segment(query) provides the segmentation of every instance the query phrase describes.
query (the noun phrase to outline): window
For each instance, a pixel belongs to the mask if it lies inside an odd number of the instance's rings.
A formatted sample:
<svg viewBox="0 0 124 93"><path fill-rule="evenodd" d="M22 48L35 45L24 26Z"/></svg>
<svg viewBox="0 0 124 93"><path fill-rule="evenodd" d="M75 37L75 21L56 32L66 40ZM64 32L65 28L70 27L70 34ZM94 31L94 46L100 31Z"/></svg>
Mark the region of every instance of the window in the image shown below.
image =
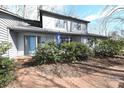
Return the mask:
<svg viewBox="0 0 124 93"><path fill-rule="evenodd" d="M82 31L86 32L87 30L86 24L82 24Z"/></svg>
<svg viewBox="0 0 124 93"><path fill-rule="evenodd" d="M79 23L75 23L74 21L72 28L74 30L81 30L81 24Z"/></svg>
<svg viewBox="0 0 124 93"><path fill-rule="evenodd" d="M77 23L77 30L81 30L81 24Z"/></svg>
<svg viewBox="0 0 124 93"><path fill-rule="evenodd" d="M57 19L55 25L55 27L61 28L65 28L65 21L63 20Z"/></svg>
<svg viewBox="0 0 124 93"><path fill-rule="evenodd" d="M67 36L62 36L61 39L61 43L67 42L71 42L72 40L72 38Z"/></svg>
<svg viewBox="0 0 124 93"><path fill-rule="evenodd" d="M39 46L41 43L41 36L37 36L37 41Z"/></svg>

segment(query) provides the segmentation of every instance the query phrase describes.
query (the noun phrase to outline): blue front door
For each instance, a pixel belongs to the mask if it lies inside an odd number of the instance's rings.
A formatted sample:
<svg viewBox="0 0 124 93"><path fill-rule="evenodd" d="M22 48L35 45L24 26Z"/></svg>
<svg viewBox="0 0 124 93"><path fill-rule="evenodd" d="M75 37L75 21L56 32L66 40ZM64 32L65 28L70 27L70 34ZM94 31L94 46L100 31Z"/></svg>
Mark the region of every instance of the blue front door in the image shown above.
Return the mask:
<svg viewBox="0 0 124 93"><path fill-rule="evenodd" d="M28 54L34 54L36 50L36 37L34 36L29 36L28 41Z"/></svg>
<svg viewBox="0 0 124 93"><path fill-rule="evenodd" d="M36 49L36 42L37 44L36 40L36 36L25 36L25 55L33 55L35 53Z"/></svg>

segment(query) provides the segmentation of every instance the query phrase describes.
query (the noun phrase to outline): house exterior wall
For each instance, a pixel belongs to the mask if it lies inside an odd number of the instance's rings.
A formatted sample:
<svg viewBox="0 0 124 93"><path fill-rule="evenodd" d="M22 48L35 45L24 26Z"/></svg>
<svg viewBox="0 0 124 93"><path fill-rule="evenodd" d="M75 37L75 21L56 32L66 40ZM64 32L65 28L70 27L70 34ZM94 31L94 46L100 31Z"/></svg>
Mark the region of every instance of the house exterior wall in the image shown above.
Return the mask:
<svg viewBox="0 0 124 93"><path fill-rule="evenodd" d="M56 18L46 16L42 16L42 19L43 23L42 21L43 27L43 28L52 29L64 31L66 31L66 28L59 28L55 27Z"/></svg>
<svg viewBox="0 0 124 93"><path fill-rule="evenodd" d="M9 57L16 55L17 51L17 46L16 48L15 44L13 40L16 40L13 38L17 38L13 36L16 36L12 33L10 33L9 29L6 27L10 26L8 27L12 26L19 25L28 25L28 24L17 18L8 14L1 12L0 13L0 42L4 41L8 41L8 42L12 43L12 48L8 51L7 51L5 55L7 56L11 56Z"/></svg>
<svg viewBox="0 0 124 93"><path fill-rule="evenodd" d="M44 33L34 33L23 31L24 32L19 31L21 32L11 31L10 32L10 36L9 36L11 40L9 41L12 41L12 46L13 46L9 51L9 57L14 58L12 57L20 56L24 56L25 54L25 46L24 42L25 36L36 36L37 38L38 41L38 37L42 37L39 39L41 39L40 44L45 45L45 43L51 42L52 41L56 42L56 34ZM62 36L66 36L72 38L72 41L80 42L85 43L83 42L85 41L82 42L82 40L81 36L75 36L61 35ZM83 39L85 39L84 37Z"/></svg>
<svg viewBox="0 0 124 93"><path fill-rule="evenodd" d="M81 36L81 43L87 44L88 40L88 37L84 36L86 37Z"/></svg>
<svg viewBox="0 0 124 93"><path fill-rule="evenodd" d="M24 54L24 34L25 33L21 32L19 33L18 34L18 39L17 37L18 43L17 44L18 48L17 53L18 56L23 56Z"/></svg>
<svg viewBox="0 0 124 93"><path fill-rule="evenodd" d="M26 32L18 32L18 36L19 37L15 38L12 39L17 39L18 43L17 42L18 50L16 54L15 52L15 56L13 55L12 57L19 56L24 56L24 50L25 52L24 45L24 37L27 36L36 36L36 37L40 36L41 38L41 44L44 45L44 44L49 42L52 41L56 41L56 38L54 34L50 34L36 33L31 33L24 31ZM14 40L14 41L15 41L16 40ZM14 49L13 48L13 50L14 50Z"/></svg>
<svg viewBox="0 0 124 93"><path fill-rule="evenodd" d="M12 48L10 50L9 48L8 55L9 57L13 57L17 55L17 51L18 45L17 47L18 40L18 38L17 40L18 34L17 33L9 32L9 37L8 41L12 44Z"/></svg>
<svg viewBox="0 0 124 93"><path fill-rule="evenodd" d="M56 38L55 34L43 33L34 33L24 32L23 35L26 36L26 35L29 36L40 36L41 38L41 43L45 44L44 43L44 42L48 43L49 42L57 40L56 39Z"/></svg>
<svg viewBox="0 0 124 93"><path fill-rule="evenodd" d="M7 51L8 52L4 55L9 57L12 58L18 56L24 56L25 47L24 46L24 37L27 35L40 36L41 38L41 44L44 44L51 41L55 41L56 43L56 34L44 33L38 33L37 31L37 33L22 31L23 32L19 31L21 32L14 31L10 31L7 27L12 27L17 25L20 26L26 26L30 25L19 18L15 17L0 11L0 42L3 41L7 41L11 43L12 44L12 48ZM65 28L59 28L55 27L55 24L57 19L52 17L44 16L42 16L43 20L43 28L51 29L56 30L72 32L72 33L75 32L79 32L86 33L87 31L87 29L86 24L82 24L82 29L79 31L77 31L71 28L73 28L73 21L67 20L65 20L66 24L65 23ZM84 42L84 41L83 37L79 36L74 36L68 35L74 39L71 40L75 41L82 42Z"/></svg>
<svg viewBox="0 0 124 93"><path fill-rule="evenodd" d="M73 36L72 39L73 41L77 42L81 42L81 36Z"/></svg>
<svg viewBox="0 0 124 93"><path fill-rule="evenodd" d="M76 23L78 22L76 22L72 20L73 21L68 20L60 19L48 16L44 15L42 15L42 22L43 28L53 29L63 31L67 32L65 31L70 32L78 32L87 33L87 24L86 23L79 23L80 24L81 24L81 30L78 30L74 29L74 23ZM65 22L65 28L59 28L55 26L56 22L56 20L64 20Z"/></svg>

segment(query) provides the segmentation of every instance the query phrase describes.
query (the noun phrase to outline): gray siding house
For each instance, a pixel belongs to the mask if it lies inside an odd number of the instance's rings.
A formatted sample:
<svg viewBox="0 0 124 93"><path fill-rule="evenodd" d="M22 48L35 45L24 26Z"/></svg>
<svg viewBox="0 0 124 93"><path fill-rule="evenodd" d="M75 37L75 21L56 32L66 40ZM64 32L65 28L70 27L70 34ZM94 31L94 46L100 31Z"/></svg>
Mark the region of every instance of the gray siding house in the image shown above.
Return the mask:
<svg viewBox="0 0 124 93"><path fill-rule="evenodd" d="M39 44L43 45L48 42L52 41L57 42L58 39L57 38L59 33L59 37L62 43L63 42L68 42L75 41L79 42L86 43L88 39L93 37L100 38L106 38L105 36L97 35L88 33L87 28L89 21L87 21L76 18L69 16L62 15L51 12L50 12L43 10L39 10L40 12L40 21L34 20L29 20L14 14L6 10L2 9L0 9L0 42L3 41L7 41L11 43L12 43L12 47L6 54L7 57L13 58L18 56L31 55L35 53L35 50L38 45Z"/></svg>

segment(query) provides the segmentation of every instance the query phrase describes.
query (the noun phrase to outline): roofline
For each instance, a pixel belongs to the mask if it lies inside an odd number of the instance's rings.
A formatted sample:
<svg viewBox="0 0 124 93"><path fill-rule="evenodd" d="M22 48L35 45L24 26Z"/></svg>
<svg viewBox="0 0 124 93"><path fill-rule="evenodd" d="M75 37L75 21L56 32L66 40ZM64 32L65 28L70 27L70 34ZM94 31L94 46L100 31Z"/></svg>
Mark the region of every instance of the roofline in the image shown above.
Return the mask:
<svg viewBox="0 0 124 93"><path fill-rule="evenodd" d="M11 12L5 9L1 8L0 7L0 12L3 12L10 15L21 19L25 19L25 18L20 16L17 14Z"/></svg>
<svg viewBox="0 0 124 93"><path fill-rule="evenodd" d="M58 18L62 17L62 18L74 20L79 21L85 23L90 23L90 21L88 21L81 19L70 16L68 16L56 13L48 11L41 9L40 8L40 13L44 15L50 15L54 17L55 16L59 17Z"/></svg>
<svg viewBox="0 0 124 93"><path fill-rule="evenodd" d="M19 16L19 15L14 13L2 8L0 8L0 12L2 12L10 15L23 20L25 21L28 20L34 21L38 21L39 20L34 20L25 18L21 16Z"/></svg>
<svg viewBox="0 0 124 93"><path fill-rule="evenodd" d="M110 38L108 36L100 35L91 33L87 33L88 36L97 37L108 38Z"/></svg>
<svg viewBox="0 0 124 93"><path fill-rule="evenodd" d="M78 21L86 23L89 23L91 21L88 21L76 18L69 16L67 16L55 13L43 10L38 10L44 14L53 15L55 15L61 17L63 17L67 19L77 20ZM18 15L18 14L13 13L5 9L1 8L0 7L0 12L2 12L10 15L23 20L26 21L26 20L39 21L37 20L28 19Z"/></svg>
<svg viewBox="0 0 124 93"><path fill-rule="evenodd" d="M24 32L28 31L36 33L38 32L41 33L58 33L58 32L62 34L64 34L68 35L66 34L71 35L75 35L82 36L86 36L89 37L87 36L92 37L107 38L110 38L107 36L100 35L89 33L80 33L82 32L79 33L75 32L77 33L73 32L65 32L58 30L50 29L42 28L31 26L27 27L29 26L17 26L13 27L9 27L7 28L11 30ZM30 28L32 27L35 29Z"/></svg>
<svg viewBox="0 0 124 93"><path fill-rule="evenodd" d="M81 33L77 33L67 32L59 31L61 30L49 29L43 28L30 26L28 27L20 26L17 26L13 27L6 27L9 29L11 30L9 31L13 30L18 32L19 31L24 32L28 32L26 31L37 33L37 32L42 33L59 33L63 34L76 35L83 35ZM30 28L33 27L35 29Z"/></svg>

